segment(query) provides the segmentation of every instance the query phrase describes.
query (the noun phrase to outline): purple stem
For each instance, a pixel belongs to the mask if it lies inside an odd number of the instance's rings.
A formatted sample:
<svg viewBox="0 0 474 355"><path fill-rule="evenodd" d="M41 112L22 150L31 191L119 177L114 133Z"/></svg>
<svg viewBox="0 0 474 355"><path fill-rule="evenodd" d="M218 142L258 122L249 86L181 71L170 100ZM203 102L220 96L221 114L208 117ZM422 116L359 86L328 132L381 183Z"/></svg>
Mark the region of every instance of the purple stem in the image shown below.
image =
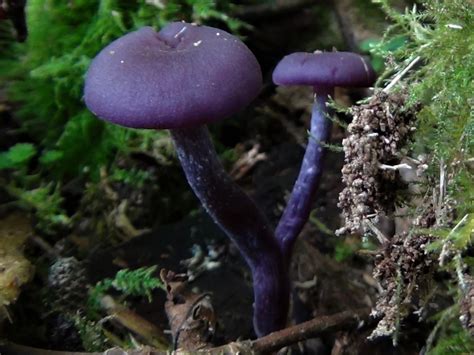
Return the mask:
<svg viewBox="0 0 474 355"><path fill-rule="evenodd" d="M316 96L312 111L310 135L308 142L299 175L296 181L292 192L286 207L281 217L275 232L276 237L285 260L288 262L291 256L292 249L295 241L309 217L314 199L318 186L323 167L323 159L326 151L320 142L327 142L330 137L332 122L326 117L328 112L326 104L329 96L333 95L333 87L314 87L314 92Z"/></svg>
<svg viewBox="0 0 474 355"><path fill-rule="evenodd" d="M288 272L272 229L269 223L263 214L254 203L227 174L219 161L206 126L187 129L174 129L170 131L175 144L179 159L186 175L188 182L206 210L216 222L235 243L252 271L254 292L254 327L256 334L260 337L285 326L288 311L289 289Z"/></svg>

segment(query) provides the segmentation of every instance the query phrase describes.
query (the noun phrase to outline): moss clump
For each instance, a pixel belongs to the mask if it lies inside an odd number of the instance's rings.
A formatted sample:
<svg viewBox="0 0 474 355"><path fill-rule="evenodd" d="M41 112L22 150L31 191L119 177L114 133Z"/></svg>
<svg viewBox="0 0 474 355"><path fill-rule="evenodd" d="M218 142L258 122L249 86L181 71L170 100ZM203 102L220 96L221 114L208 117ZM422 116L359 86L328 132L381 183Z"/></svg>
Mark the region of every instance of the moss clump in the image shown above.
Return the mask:
<svg viewBox="0 0 474 355"><path fill-rule="evenodd" d="M378 222L381 216L390 215L395 208L395 203L398 185L400 185L398 171L393 167L400 163L400 149L406 142L410 134L415 114L414 110L403 110L407 95L399 94L389 95L382 91L375 93L367 104L357 106L352 108L353 121L348 127L349 135L342 141L345 155L345 164L342 170L342 180L345 186L339 197L338 207L342 208L345 221L344 227L336 231L336 234L354 233L361 229L365 232L370 229L369 224Z"/></svg>
<svg viewBox="0 0 474 355"><path fill-rule="evenodd" d="M459 0L426 0L402 13L396 12L387 0L377 0L394 23L386 32L383 42L372 50L388 59L387 68L379 81L379 86L385 86L385 90L396 90L400 87L409 92L408 106L421 105L421 110L417 115L416 130L412 142L403 154L416 158L422 155L426 170L418 181L418 190L423 199L408 201L417 208L411 208L412 217L421 216L432 210L431 224L422 231L424 235L432 235L437 239L426 249L439 256L438 270L448 271L453 277L449 280L444 280L441 288L450 290L449 294L444 293L440 296L454 305L462 304L466 295L472 294L472 284L465 281L471 279L473 263L468 255L473 236L474 218L474 175L473 171L474 129L473 109L474 75L474 2ZM442 317L443 321L436 324L426 342L432 353L452 353L450 349L458 348L467 353L472 353L474 349L472 341L466 340L466 331L459 326L459 308L456 316ZM402 36L406 43L391 53L383 48L392 40ZM409 234L416 235L421 232L413 225ZM452 312L455 306L451 306L440 313ZM433 287L433 294L437 293Z"/></svg>

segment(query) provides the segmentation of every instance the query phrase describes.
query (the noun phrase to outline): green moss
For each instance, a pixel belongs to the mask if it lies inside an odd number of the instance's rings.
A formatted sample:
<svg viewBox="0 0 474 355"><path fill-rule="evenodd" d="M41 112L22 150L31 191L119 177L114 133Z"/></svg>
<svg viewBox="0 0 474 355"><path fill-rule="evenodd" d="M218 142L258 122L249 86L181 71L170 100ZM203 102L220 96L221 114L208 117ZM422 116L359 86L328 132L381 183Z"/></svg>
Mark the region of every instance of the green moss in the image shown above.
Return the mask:
<svg viewBox="0 0 474 355"><path fill-rule="evenodd" d="M428 340L426 348L426 352L431 355L470 354L474 353L474 338L461 325L456 316L459 311L458 307L452 306L441 312L436 316L437 322Z"/></svg>
<svg viewBox="0 0 474 355"><path fill-rule="evenodd" d="M447 173L451 173L453 177L448 186L448 195L457 202L457 211L460 217L472 211L474 197L473 172L469 167L468 159L473 157L474 149L474 119L473 115L474 69L474 4L465 1L455 0L442 2L428 2L427 9L428 18L434 22L426 36L424 47L417 50L413 55L419 55L426 63L417 74L416 83L411 91L412 102L421 102L424 106L418 116L418 130L415 143L415 152L423 153L428 151L433 157L436 165L433 173L438 174L440 164L445 164Z"/></svg>
<svg viewBox="0 0 474 355"><path fill-rule="evenodd" d="M142 0L135 2L120 0L81 0L72 2L57 0L32 0L28 2L27 19L30 34L24 47L18 46L17 58L15 62L0 60L0 78L9 80L8 91L10 100L19 103L15 116L21 121L22 128L49 158L40 161L55 177L68 178L89 172L96 176L99 167L110 163L116 151L128 148L131 133L119 127L106 124L98 120L87 111L82 101L83 78L91 60L104 46L125 33L145 25L150 25L159 28L172 20L180 19L204 22L208 20L221 21L234 30L241 29L242 23L225 15L215 2L203 0L167 1L163 6Z"/></svg>
<svg viewBox="0 0 474 355"><path fill-rule="evenodd" d="M375 53L389 59L387 68L378 84L383 87L412 63L417 63L398 83L404 90L408 90L410 98L408 105L421 105L421 110L417 115L417 128L412 145L407 149L412 157L423 154L429 157L424 188L426 201L433 201L436 212L437 224L423 231L439 238L429 249L435 253L442 253L447 260L444 269L452 274L452 279L444 283L449 290L453 304L458 304L462 293L462 279L468 271L469 259L462 254L472 243L472 232L474 217L474 172L472 168L474 145L474 98L474 2L460 0L426 0L418 2L419 6L407 10L403 13L395 11L387 0L376 0L393 21L393 25L387 30L383 42L374 48ZM437 332L436 327L427 343L436 344L430 352L435 354L472 353L473 346L472 339L458 322L459 312L458 308L452 316L443 318L442 331ZM392 52L386 50L385 45L399 36L406 38L405 44ZM445 255L456 255L453 262ZM444 310L453 313L453 306Z"/></svg>
<svg viewBox="0 0 474 355"><path fill-rule="evenodd" d="M118 335L104 327L104 310L101 305L103 297L109 293L115 291L116 296L123 300L127 297L146 297L150 303L152 300L152 292L158 289L164 289L165 287L160 279L154 276L157 266L144 267L133 270L125 269L118 271L114 278L106 278L99 282L90 289L85 311L81 317L72 314L81 337L84 348L89 351L103 351L106 347L107 339L123 342ZM127 348L132 348L133 344L120 343L122 344L114 344Z"/></svg>
<svg viewBox="0 0 474 355"><path fill-rule="evenodd" d="M28 143L37 154L36 162L22 170L23 176L10 176L9 184L14 186L17 192L16 197L26 203L21 197L24 193L48 186L49 191L58 191L56 187L48 185L52 179L59 185L81 176L87 181L98 181L100 167L113 167L117 154L125 156L132 150L141 151L149 140L157 140L163 135L153 131L129 130L97 120L86 108L82 100L84 75L93 57L105 46L125 33L146 25L159 29L169 21L184 20L201 23L210 21L237 31L245 24L224 14L231 4L226 1L192 0L172 0L163 2L114 0L77 0L73 1L53 0L28 0L27 5L27 20L29 36L25 44L14 44L10 26L0 22L0 82L6 87L9 100L16 105L14 115L19 124L23 137L29 137ZM10 152L0 153L0 167L5 164ZM46 221L53 219L58 216L51 216ZM34 174L34 180L27 177ZM29 206L37 210L36 206Z"/></svg>
<svg viewBox="0 0 474 355"><path fill-rule="evenodd" d="M445 166L446 172L452 176L448 189L448 195L457 201L457 210L461 215L472 211L474 194L472 169L469 168L469 160L472 156L474 148L474 112L473 108L474 76L474 3L460 0L438 1L426 0L422 2L423 10L411 9L402 14L395 12L386 1L378 0L394 21L394 25L389 28L382 43L373 50L377 53L392 58L391 63L383 77L389 81L417 58L419 65L405 76L403 83L410 90L410 104L421 104L422 108L418 115L417 131L412 149L413 154L429 154L431 158L429 172L435 181L439 180L440 165ZM406 42L394 52L387 51L384 46L395 38L405 36Z"/></svg>
<svg viewBox="0 0 474 355"><path fill-rule="evenodd" d="M160 279L154 276L157 267L155 266L146 268L144 267L133 270L125 269L118 271L114 279L107 278L99 282L90 290L89 294L88 305L91 315L96 312L100 312L100 301L103 296L112 289L121 293L124 297L131 296L139 296L146 297L150 303L152 299L152 291L159 288L164 289L164 286Z"/></svg>

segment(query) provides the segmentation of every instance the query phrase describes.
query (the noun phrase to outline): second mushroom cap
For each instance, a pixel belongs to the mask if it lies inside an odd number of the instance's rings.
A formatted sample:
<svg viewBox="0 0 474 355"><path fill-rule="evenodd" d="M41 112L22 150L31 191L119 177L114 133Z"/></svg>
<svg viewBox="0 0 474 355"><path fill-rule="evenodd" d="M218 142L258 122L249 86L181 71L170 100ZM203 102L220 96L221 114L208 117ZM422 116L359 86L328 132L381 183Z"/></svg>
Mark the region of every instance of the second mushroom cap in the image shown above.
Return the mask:
<svg viewBox="0 0 474 355"><path fill-rule="evenodd" d="M332 87L336 86L353 87L363 87L372 85L375 78L375 74L370 64L367 63L363 57L357 54L349 52L319 52L311 53L297 52L286 56L279 62L273 73L273 82L279 85L300 85L323 86Z"/></svg>

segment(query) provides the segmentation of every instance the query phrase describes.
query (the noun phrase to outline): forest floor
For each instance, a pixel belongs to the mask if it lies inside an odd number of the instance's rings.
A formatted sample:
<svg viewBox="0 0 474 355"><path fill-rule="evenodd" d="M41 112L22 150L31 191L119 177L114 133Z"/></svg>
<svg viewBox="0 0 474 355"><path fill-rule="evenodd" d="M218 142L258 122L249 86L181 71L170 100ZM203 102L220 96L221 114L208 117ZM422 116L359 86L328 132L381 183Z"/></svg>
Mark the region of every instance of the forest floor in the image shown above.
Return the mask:
<svg viewBox="0 0 474 355"><path fill-rule="evenodd" d="M144 186L134 192L127 186L111 181L104 171L94 196L103 198L92 203L83 196L84 181L77 179L62 187L65 208L70 216L79 214L81 219L75 228L48 240L48 236L38 236L32 228L35 219L17 211L7 190L0 189L0 235L12 235L12 250L26 244L25 255L39 267L33 277L26 262L22 269L26 283L16 303L10 307L8 316L13 322L3 324L1 330L9 341L32 347L60 350L82 350L78 334L71 325L52 309L57 306L54 299L63 297L53 292L54 284L48 283L48 266L61 258L77 257L85 271L79 278L84 285L95 285L107 278L113 278L119 270L155 266L157 271L163 269L186 274L190 280L187 286L195 295L210 295L218 326L212 344L221 346L237 339L252 339L252 281L250 272L235 247L199 206L186 185L184 176L175 161L163 166L146 154L136 153L121 163L123 167L137 167L155 176L150 181L161 184L161 191L169 189L170 210L162 212L167 223L155 223L154 198L157 192ZM259 205L272 223L276 224L298 172L304 151L313 97L310 88L276 88L271 82L271 72L279 59L290 52L319 49L357 50L354 45L368 38L380 38L386 25L384 16L379 11L373 19L365 19L365 13L349 10L349 1L339 1L335 11L324 9L324 18L318 18L319 6L297 6L286 12L244 14L243 19L259 30L247 33L246 42L261 63L264 76L264 89L251 108L237 115L234 122L224 122L209 129L220 146L218 150L233 149L236 158L225 166L233 178ZM292 291L290 324L300 323L320 316L375 307L380 286L373 276L375 245L356 236L338 237L334 233L343 223L338 201L342 190L341 169L344 163L344 153L339 149L346 134L345 129L335 124L332 131L331 146L327 153L324 170L311 216L299 238L292 257L291 272ZM359 330L339 331L311 339L287 349L288 353L327 354L419 354L431 332L412 315L406 319L396 348L390 336L371 341L367 340L374 327L367 323ZM146 327L146 321L163 331L170 328L164 307L167 295L162 288L151 291L151 302L145 297L127 298L127 307L137 316L139 327ZM10 135L5 133L19 128L11 117L18 108L0 95L0 146L4 149L24 140L25 135ZM372 93L366 90L338 90L335 96L336 104L348 107ZM111 230L102 223L110 223L118 236L114 243L106 243L100 233L108 234ZM377 227L387 235L393 234L396 223L392 220ZM107 325L109 332L133 327L122 322L121 326ZM347 114L335 113L339 120L348 123L351 119ZM183 216L176 212L181 205L191 212ZM358 251L364 242L365 253Z"/></svg>

